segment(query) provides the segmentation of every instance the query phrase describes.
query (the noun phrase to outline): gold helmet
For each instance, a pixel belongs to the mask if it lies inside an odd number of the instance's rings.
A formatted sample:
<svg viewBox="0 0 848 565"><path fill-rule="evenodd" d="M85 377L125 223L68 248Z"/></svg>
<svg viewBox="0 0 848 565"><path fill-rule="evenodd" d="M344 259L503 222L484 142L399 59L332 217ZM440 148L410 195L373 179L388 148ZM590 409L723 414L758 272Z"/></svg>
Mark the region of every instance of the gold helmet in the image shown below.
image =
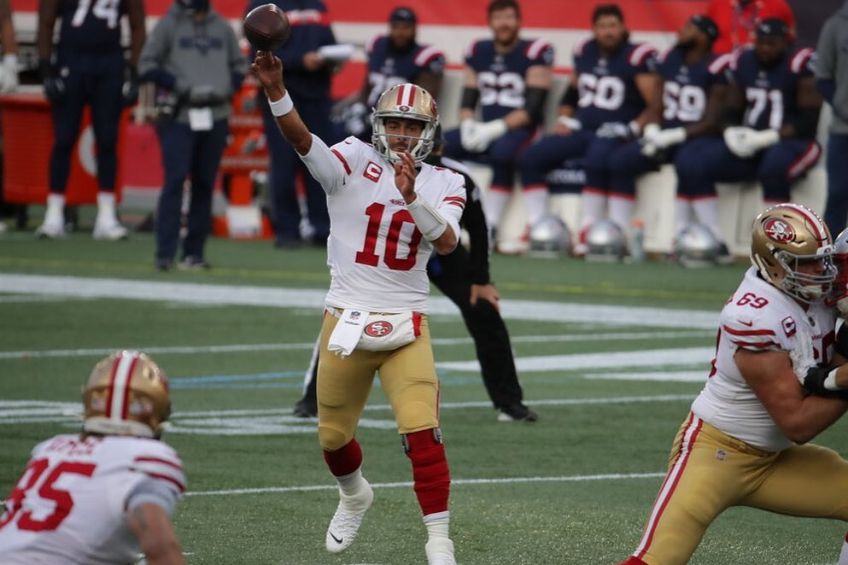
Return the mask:
<svg viewBox="0 0 848 565"><path fill-rule="evenodd" d="M433 147L436 130L439 122L437 105L431 94L419 86L409 83L394 86L384 91L378 100L373 110L371 118L372 124L372 143L376 150L387 158L391 163L400 162L400 157L389 146L385 125L385 120L391 118L411 119L424 122L424 128L420 137L398 136L391 137L405 137L409 140L410 146L409 152L416 162L421 162L429 155Z"/></svg>
<svg viewBox="0 0 848 565"><path fill-rule="evenodd" d="M170 416L170 404L168 378L156 363L145 354L133 351L122 351L114 353L97 363L82 391L85 414L83 428L85 432L112 435L126 435L146 437L160 437L163 423Z"/></svg>
<svg viewBox="0 0 848 565"><path fill-rule="evenodd" d="M816 213L804 206L790 203L784 203L772 207L759 214L754 222L752 235L751 260L763 278L779 289L804 302L815 302L829 295L837 273L832 260L833 252L832 238L827 226Z"/></svg>

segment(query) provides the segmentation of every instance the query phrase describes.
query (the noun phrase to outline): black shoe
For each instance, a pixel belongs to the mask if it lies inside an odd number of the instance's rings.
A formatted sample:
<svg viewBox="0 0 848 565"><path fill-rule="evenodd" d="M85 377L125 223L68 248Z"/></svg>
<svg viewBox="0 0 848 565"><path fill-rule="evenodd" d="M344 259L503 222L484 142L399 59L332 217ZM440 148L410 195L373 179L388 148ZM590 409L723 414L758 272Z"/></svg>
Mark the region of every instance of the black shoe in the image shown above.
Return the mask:
<svg viewBox="0 0 848 565"><path fill-rule="evenodd" d="M304 244L303 240L296 238L282 236L284 237L276 237L274 244L275 248L285 250L293 250L302 248Z"/></svg>
<svg viewBox="0 0 848 565"><path fill-rule="evenodd" d="M317 401L305 398L301 398L295 405L293 409L293 416L300 418L313 418L317 417Z"/></svg>
<svg viewBox="0 0 848 565"><path fill-rule="evenodd" d="M162 272L166 272L172 270L174 266L173 260L167 259L157 258L155 261L155 270Z"/></svg>
<svg viewBox="0 0 848 565"><path fill-rule="evenodd" d="M189 270L193 271L200 270L208 270L212 266L201 257L188 255L177 265L179 270Z"/></svg>
<svg viewBox="0 0 848 565"><path fill-rule="evenodd" d="M534 422L538 420L538 415L532 410L522 403L518 403L500 407L498 415L498 421L504 422L519 421Z"/></svg>

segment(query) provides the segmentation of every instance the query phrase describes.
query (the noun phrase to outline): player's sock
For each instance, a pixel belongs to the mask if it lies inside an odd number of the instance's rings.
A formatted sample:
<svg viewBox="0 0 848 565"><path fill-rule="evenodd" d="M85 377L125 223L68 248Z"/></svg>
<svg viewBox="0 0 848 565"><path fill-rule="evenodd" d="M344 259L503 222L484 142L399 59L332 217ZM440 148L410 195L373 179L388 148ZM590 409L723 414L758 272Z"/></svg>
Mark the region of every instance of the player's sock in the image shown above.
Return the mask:
<svg viewBox="0 0 848 565"><path fill-rule="evenodd" d="M450 521L449 511L445 511L427 515L422 518L427 529L429 538L434 538L438 537L449 538L449 519Z"/></svg>
<svg viewBox="0 0 848 565"><path fill-rule="evenodd" d="M608 200L609 210L609 218L619 226L625 233L629 233L630 224L633 211L635 207L635 201L632 197L620 196L610 196Z"/></svg>
<svg viewBox="0 0 848 565"><path fill-rule="evenodd" d="M502 218L506 207L512 195L511 188L492 186L483 199L483 203L487 224L495 228L499 227L500 222Z"/></svg>
<svg viewBox="0 0 848 565"><path fill-rule="evenodd" d="M361 467L363 458L361 448L355 438L340 449L335 451L324 451L324 458L331 472L335 477L339 483L342 492L349 495L358 492L364 482L361 471Z"/></svg>
<svg viewBox="0 0 848 565"><path fill-rule="evenodd" d="M687 198L675 198L675 221L674 234L675 240L682 232L692 221L692 204Z"/></svg>
<svg viewBox="0 0 848 565"><path fill-rule="evenodd" d="M115 196L113 192L100 190L97 195L97 201L98 209L96 221L113 224L117 224L117 219L115 205Z"/></svg>
<svg viewBox="0 0 848 565"><path fill-rule="evenodd" d="M439 513L447 513L450 488L450 476L444 446L438 438L438 429L428 429L405 435L405 444L407 455L412 463L414 489L423 515L427 516Z"/></svg>
<svg viewBox="0 0 848 565"><path fill-rule="evenodd" d="M524 189L523 194L525 205L527 210L528 224L531 228L539 222L548 212L548 191L546 186L542 185L532 185Z"/></svg>
<svg viewBox="0 0 848 565"><path fill-rule="evenodd" d="M695 216L699 222L708 228L719 241L724 241L721 231L719 221L719 216L718 197L699 198L693 202Z"/></svg>
<svg viewBox="0 0 848 565"><path fill-rule="evenodd" d="M848 565L848 536L847 534L843 541L842 547L837 565Z"/></svg>
<svg viewBox="0 0 848 565"><path fill-rule="evenodd" d="M64 224L65 195L57 193L49 193L47 199L47 207L44 219L45 223L53 223Z"/></svg>
<svg viewBox="0 0 848 565"><path fill-rule="evenodd" d="M600 189L595 189L588 187L583 190L581 197L581 231L589 227L597 220L604 217L607 198L605 193Z"/></svg>

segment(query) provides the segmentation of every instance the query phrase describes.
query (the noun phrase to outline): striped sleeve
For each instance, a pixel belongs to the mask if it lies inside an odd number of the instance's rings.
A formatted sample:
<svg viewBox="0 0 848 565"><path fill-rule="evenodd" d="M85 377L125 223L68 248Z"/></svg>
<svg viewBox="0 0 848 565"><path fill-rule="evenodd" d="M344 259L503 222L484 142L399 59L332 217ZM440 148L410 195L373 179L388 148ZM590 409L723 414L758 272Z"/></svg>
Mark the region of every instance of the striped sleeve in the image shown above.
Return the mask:
<svg viewBox="0 0 848 565"><path fill-rule="evenodd" d="M629 55L628 60L629 64L634 68L637 73L641 73L652 72L656 64L656 56L657 52L655 48L648 44L644 43L635 46Z"/></svg>
<svg viewBox="0 0 848 565"><path fill-rule="evenodd" d="M810 48L803 48L792 56L790 63L790 67L793 74L804 76L808 76L813 74L814 51Z"/></svg>
<svg viewBox="0 0 848 565"><path fill-rule="evenodd" d="M774 330L763 327L758 321L754 321L738 319L726 320L722 325L722 330L737 348L760 352L765 351L778 351L782 349L777 336Z"/></svg>
<svg viewBox="0 0 848 565"><path fill-rule="evenodd" d="M543 39L537 39L528 44L526 51L526 55L529 60L531 65L539 65L550 66L553 64L554 54L553 46L547 41Z"/></svg>
<svg viewBox="0 0 848 565"><path fill-rule="evenodd" d="M432 46L428 46L422 48L415 56L414 61L415 65L423 70L435 73L439 73L444 69L445 63L445 56L442 51Z"/></svg>
<svg viewBox="0 0 848 565"><path fill-rule="evenodd" d="M173 451L165 452L164 451L141 453L134 458L131 466L132 470L154 480L181 495L186 491L186 479L181 460Z"/></svg>

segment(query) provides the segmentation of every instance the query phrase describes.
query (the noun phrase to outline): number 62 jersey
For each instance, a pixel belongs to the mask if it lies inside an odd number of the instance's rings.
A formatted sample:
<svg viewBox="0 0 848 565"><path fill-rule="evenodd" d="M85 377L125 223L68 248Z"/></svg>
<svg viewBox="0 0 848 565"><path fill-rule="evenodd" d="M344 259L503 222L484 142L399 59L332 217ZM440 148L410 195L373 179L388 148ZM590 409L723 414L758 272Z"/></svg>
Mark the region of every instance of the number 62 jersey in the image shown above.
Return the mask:
<svg viewBox="0 0 848 565"><path fill-rule="evenodd" d="M747 271L741 284L721 312L716 354L711 372L704 388L693 403L692 410L696 415L725 433L760 449L775 452L793 445L776 424L738 369L734 357L737 350L743 349L756 352L773 351L792 351L796 346L796 340L803 336L811 337L817 362L823 366L831 360L834 341L835 316L833 309L821 304L811 304L806 310L792 298L760 277L756 269L752 267Z"/></svg>
<svg viewBox="0 0 848 565"><path fill-rule="evenodd" d="M144 503L155 503L171 513L185 489L185 478L179 457L167 444L151 439L121 436L100 436L58 435L36 446L25 470L5 502L6 510L0 517L0 561L3 565L60 564L98 565L135 562L140 551L139 544L126 525L126 511Z"/></svg>
<svg viewBox="0 0 848 565"><path fill-rule="evenodd" d="M350 137L328 149L321 140L313 136L312 150L302 158L310 171L326 191L331 228L328 244L328 263L332 278L326 301L327 306L388 313L412 310L425 313L429 290L429 280L426 273L426 264L434 248L418 229L395 183L395 174L392 165L370 145L354 137ZM422 163L415 182L416 195L430 204L446 221L455 234L459 235L459 220L464 209L466 196L463 176L450 170Z"/></svg>

